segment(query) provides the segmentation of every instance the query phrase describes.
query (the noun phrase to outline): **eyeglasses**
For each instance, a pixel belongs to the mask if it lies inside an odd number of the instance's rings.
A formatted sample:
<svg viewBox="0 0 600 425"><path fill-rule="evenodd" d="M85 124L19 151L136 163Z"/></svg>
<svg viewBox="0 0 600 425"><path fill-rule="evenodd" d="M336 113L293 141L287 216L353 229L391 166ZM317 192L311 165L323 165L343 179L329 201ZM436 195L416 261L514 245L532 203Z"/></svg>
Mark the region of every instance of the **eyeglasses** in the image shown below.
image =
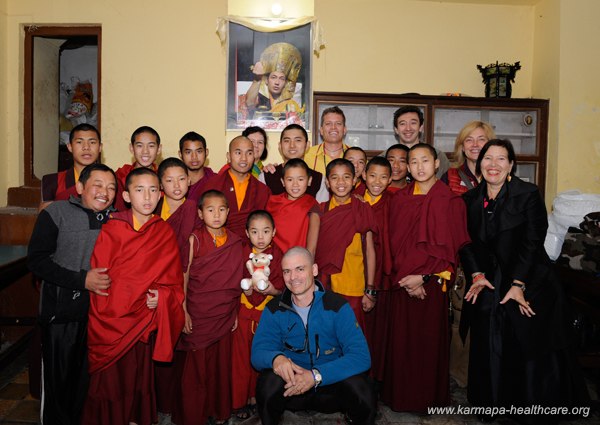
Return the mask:
<svg viewBox="0 0 600 425"><path fill-rule="evenodd" d="M290 344L286 341L284 341L284 346L286 349L295 353L303 353L307 352L308 348L308 334L306 331L303 345L301 348L295 347ZM316 359L318 359L320 354L319 340L319 336L317 333L315 336L315 349ZM288 334L293 329L296 324L294 323L288 330Z"/></svg>

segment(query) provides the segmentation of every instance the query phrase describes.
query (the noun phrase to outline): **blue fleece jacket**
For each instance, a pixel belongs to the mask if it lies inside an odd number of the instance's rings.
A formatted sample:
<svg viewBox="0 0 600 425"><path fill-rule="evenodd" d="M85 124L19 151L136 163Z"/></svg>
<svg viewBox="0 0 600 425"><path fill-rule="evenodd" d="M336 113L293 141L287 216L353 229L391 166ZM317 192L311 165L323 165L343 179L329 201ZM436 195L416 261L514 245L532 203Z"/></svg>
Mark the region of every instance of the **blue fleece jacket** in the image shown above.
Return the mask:
<svg viewBox="0 0 600 425"><path fill-rule="evenodd" d="M315 297L308 315L307 326L305 327L300 316L292 306L291 293L287 290L269 302L263 312L253 340L251 360L254 367L258 370L271 369L274 358L282 354L303 368L310 370L314 368L318 369L322 376L322 385L329 385L366 371L370 368L370 356L366 340L349 304L340 295L327 291L323 291L321 285L316 281L319 290L315 292Z"/></svg>

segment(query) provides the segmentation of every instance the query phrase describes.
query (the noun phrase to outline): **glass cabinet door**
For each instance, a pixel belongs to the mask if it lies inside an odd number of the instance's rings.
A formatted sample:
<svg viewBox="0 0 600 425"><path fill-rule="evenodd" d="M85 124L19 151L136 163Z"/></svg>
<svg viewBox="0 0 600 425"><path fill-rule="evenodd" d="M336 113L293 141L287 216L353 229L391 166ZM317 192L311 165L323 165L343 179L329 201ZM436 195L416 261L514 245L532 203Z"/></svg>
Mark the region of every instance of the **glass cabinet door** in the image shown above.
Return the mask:
<svg viewBox="0 0 600 425"><path fill-rule="evenodd" d="M320 118L323 110L335 106L339 106L343 111L346 117L347 134L345 139L345 143L350 146L357 146L368 151L382 151L398 142L395 136L393 124L393 118L394 112L403 105L356 103L332 103L318 102L318 115ZM423 112L425 113L425 107L420 106ZM320 121L317 125L320 127Z"/></svg>
<svg viewBox="0 0 600 425"><path fill-rule="evenodd" d="M490 123L494 129L498 138L511 140L517 155L536 155L538 151L536 136L537 132L538 116L538 110L479 109L436 108L434 110L434 146L445 152L453 152L456 138L463 126L474 119Z"/></svg>

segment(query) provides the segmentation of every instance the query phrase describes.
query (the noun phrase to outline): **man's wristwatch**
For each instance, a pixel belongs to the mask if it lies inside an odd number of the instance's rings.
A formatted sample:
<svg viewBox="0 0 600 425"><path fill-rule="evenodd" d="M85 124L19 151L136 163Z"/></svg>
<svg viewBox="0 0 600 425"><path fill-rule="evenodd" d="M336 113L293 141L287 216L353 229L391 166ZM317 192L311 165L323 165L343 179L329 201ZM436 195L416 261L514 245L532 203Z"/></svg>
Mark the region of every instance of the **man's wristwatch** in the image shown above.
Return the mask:
<svg viewBox="0 0 600 425"><path fill-rule="evenodd" d="M312 369L312 372L315 383L314 387L315 389L320 385L322 381L322 377L318 369Z"/></svg>
<svg viewBox="0 0 600 425"><path fill-rule="evenodd" d="M424 274L426 275L422 275L422 279L424 284L426 283L431 279L432 275L430 274Z"/></svg>
<svg viewBox="0 0 600 425"><path fill-rule="evenodd" d="M377 289L365 288L364 293L365 294L369 296L376 297L377 297Z"/></svg>

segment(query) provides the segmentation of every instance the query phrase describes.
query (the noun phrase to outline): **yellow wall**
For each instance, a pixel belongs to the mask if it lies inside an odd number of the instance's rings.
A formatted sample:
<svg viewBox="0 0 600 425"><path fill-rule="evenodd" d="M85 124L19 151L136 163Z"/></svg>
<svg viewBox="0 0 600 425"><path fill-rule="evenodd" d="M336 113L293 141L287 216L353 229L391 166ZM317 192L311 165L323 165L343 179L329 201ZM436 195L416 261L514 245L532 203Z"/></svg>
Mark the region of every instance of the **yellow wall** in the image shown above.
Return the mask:
<svg viewBox="0 0 600 425"><path fill-rule="evenodd" d="M549 207L557 190L558 140L559 118L560 59L561 55L560 44L560 0L543 0L535 7L533 73L532 84L532 96L538 98L546 98L550 100L549 124L546 183L546 202Z"/></svg>
<svg viewBox="0 0 600 425"><path fill-rule="evenodd" d="M547 176L547 204L551 202L554 195L558 192L571 189L577 189L587 192L600 193L600 85L597 77L600 73L600 58L597 53L597 41L600 37L600 29L595 23L600 15L600 3L594 0L543 0L535 6L534 72L532 90L532 96L550 98L548 169Z"/></svg>
<svg viewBox="0 0 600 425"><path fill-rule="evenodd" d="M315 13L325 29L326 46L314 67L314 91L338 91L392 93L415 92L422 94L439 94L447 92L460 92L473 96L483 96L484 90L477 64L486 65L497 60L512 63L519 60L522 65L513 88L513 97L529 97L531 93L531 64L533 48L533 7L526 6L454 4L408 0L380 0L375 2L359 0L329 0L315 2Z"/></svg>
<svg viewBox="0 0 600 425"><path fill-rule="evenodd" d="M313 56L313 90L361 92L438 94L452 91L481 97L484 87L476 67L497 61L522 62L513 87L513 96L551 98L550 147L547 195L551 197L555 191L573 187L600 192L597 172L592 173L593 167L598 168L598 154L589 155L600 142L598 112L597 77L600 66L595 43L600 37L595 21L600 15L600 2L593 0L542 0L536 5L471 4L406 0L342 0L302 1L302 14L314 4L314 13L324 29L326 46L318 58ZM239 13L249 3L243 0L200 2L193 0L179 0L169 3L138 0L99 0L76 9L70 0L0 0L0 106L0 151L2 165L0 173L0 205L6 204L6 189L23 183L22 112L23 24L76 24L89 23L102 25L102 127L105 162L114 167L130 160L128 140L132 130L143 123L156 127L164 141L164 157L177 154L177 139L186 131L194 129L207 137L212 168L219 168L225 161L226 142L233 135L225 132L226 53L215 34L216 17ZM277 159L275 147L278 136L272 132L270 159ZM579 155L584 167L572 167L573 154Z"/></svg>
<svg viewBox="0 0 600 425"><path fill-rule="evenodd" d="M194 0L177 0L166 7L164 2L135 0L121 1L107 0L92 2L83 7L75 7L70 0L21 0L9 2L6 7L8 17L2 17L0 28L6 28L7 49L0 49L5 58L0 62L8 68L5 74L1 74L0 88L6 86L8 91L0 98L7 106L8 117L0 120L0 146L8 145L6 155L2 155L3 168L7 167L6 181L0 180L0 205L5 205L7 188L23 184L23 123L22 118L23 24L102 24L102 134L104 145L104 160L109 166L117 167L130 160L128 145L131 132L140 125L147 124L156 128L164 141L163 156L177 155L177 140L188 130L193 129L206 136L211 149L211 157L218 167L224 163L225 58L225 53L215 32L216 18L227 14L227 1L198 2ZM0 29L0 41L3 33Z"/></svg>
<svg viewBox="0 0 600 425"><path fill-rule="evenodd" d="M598 79L600 75L600 56L598 52L598 40L600 40L600 28L597 21L600 16L600 3L596 0L570 0L561 2L560 17L560 77L559 130L557 188L560 191L577 188L585 192L600 193L600 83Z"/></svg>

